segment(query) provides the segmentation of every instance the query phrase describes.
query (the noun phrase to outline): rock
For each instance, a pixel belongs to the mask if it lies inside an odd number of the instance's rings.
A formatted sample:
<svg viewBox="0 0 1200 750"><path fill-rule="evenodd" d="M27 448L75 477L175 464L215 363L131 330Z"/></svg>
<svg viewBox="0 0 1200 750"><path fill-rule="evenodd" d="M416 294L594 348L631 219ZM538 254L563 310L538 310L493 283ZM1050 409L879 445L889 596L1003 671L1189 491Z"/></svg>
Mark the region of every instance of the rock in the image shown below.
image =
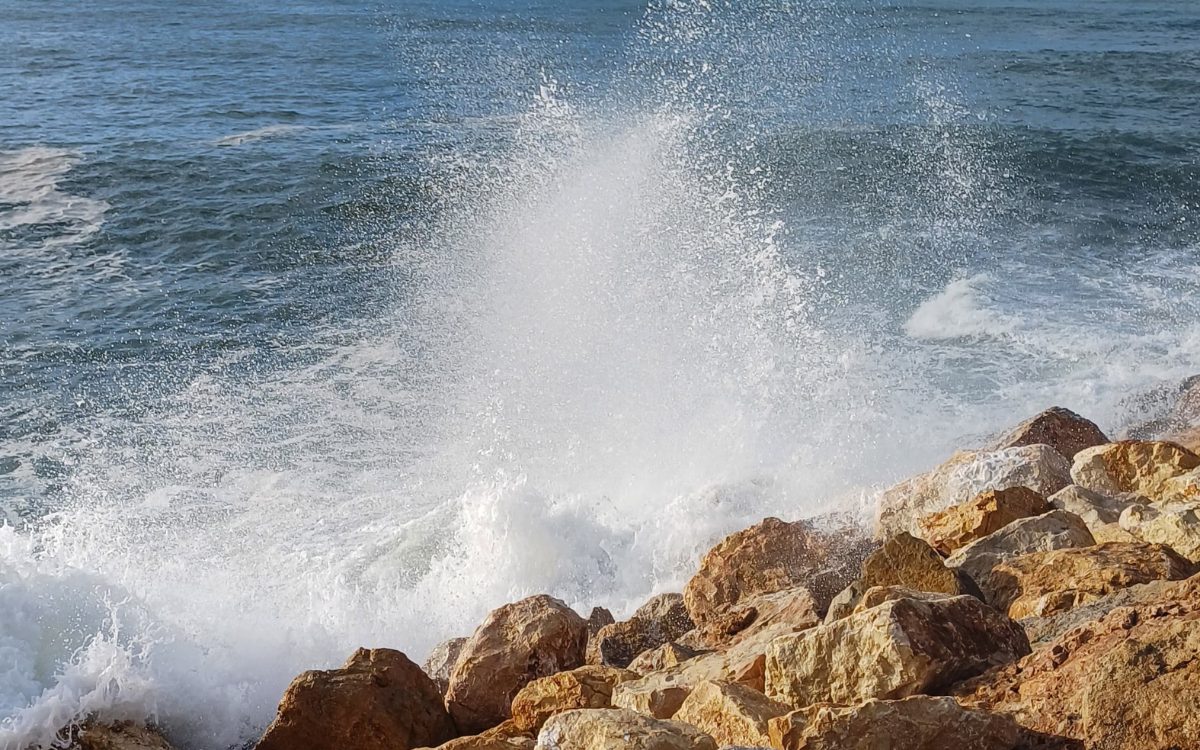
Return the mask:
<svg viewBox="0 0 1200 750"><path fill-rule="evenodd" d="M1200 502L1200 468L1167 480L1163 483L1163 493L1158 504L1164 506L1168 505L1191 504Z"/></svg>
<svg viewBox="0 0 1200 750"><path fill-rule="evenodd" d="M1027 617L1020 620L1034 650L1039 650L1071 630L1101 618L1119 607L1131 607L1169 602L1177 583L1173 581L1161 580L1120 589L1109 595L1066 611L1042 617Z"/></svg>
<svg viewBox="0 0 1200 750"><path fill-rule="evenodd" d="M1165 482L1200 467L1200 456L1176 444L1159 441L1124 441L1086 449L1077 454L1071 470L1074 483L1089 489L1108 494L1136 493L1156 502L1165 498Z"/></svg>
<svg viewBox="0 0 1200 750"><path fill-rule="evenodd" d="M1111 442L1096 424L1065 408L1053 407L1018 425L1003 436L992 446L993 450L1040 444L1047 444L1070 461L1080 450Z"/></svg>
<svg viewBox="0 0 1200 750"><path fill-rule="evenodd" d="M513 725L518 729L536 731L552 716L560 712L581 708L610 708L613 688L618 684L640 678L637 674L627 670L604 666L589 665L566 672L562 672L530 682L514 698L511 709Z"/></svg>
<svg viewBox="0 0 1200 750"><path fill-rule="evenodd" d="M656 596L636 611L628 621L606 625L589 641L586 657L588 663L626 668L640 654L682 636L694 628L682 595L673 593Z"/></svg>
<svg viewBox="0 0 1200 750"><path fill-rule="evenodd" d="M582 666L587 638L587 622L562 602L549 596L539 595L500 608L491 612L464 646L452 671L445 705L462 732L477 733L499 724L511 716L511 704L518 691L533 680Z"/></svg>
<svg viewBox="0 0 1200 750"><path fill-rule="evenodd" d="M947 556L969 543L998 531L1014 521L1043 514L1052 510L1042 496L1026 487L1013 487L1001 490L988 490L970 501L949 508L921 519L919 523L922 538L941 553Z"/></svg>
<svg viewBox="0 0 1200 750"><path fill-rule="evenodd" d="M964 572L946 567L941 556L926 542L903 531L890 539L863 561L861 576L831 602L825 620L828 624L849 614L855 609L864 593L870 588L896 586L910 589L955 595L971 595L984 598L978 587Z"/></svg>
<svg viewBox="0 0 1200 750"><path fill-rule="evenodd" d="M867 590L850 614L855 614L880 605L886 602L901 599L912 599L924 601L937 601L952 598L952 595L932 592L927 592L896 586L888 586L884 587L873 587ZM982 599L981 595L975 598Z"/></svg>
<svg viewBox="0 0 1200 750"><path fill-rule="evenodd" d="M716 750L717 746L713 739L693 726L679 722L659 720L628 710L581 709L558 714L547 721L539 736L537 747L544 750Z"/></svg>
<svg viewBox="0 0 1200 750"><path fill-rule="evenodd" d="M1200 635L1200 578L1195 577L1166 586L1161 602L1116 608L1101 618L1070 631L1031 656L955 687L953 692L965 705L1008 713L1025 727L1082 741L1091 750L1179 750L1200 748Z"/></svg>
<svg viewBox="0 0 1200 750"><path fill-rule="evenodd" d="M771 746L785 750L970 750L1012 750L1019 745L1020 729L1011 718L1000 714L964 709L951 697L912 696L901 700L871 700L849 707L818 705L802 709L772 721L770 726Z"/></svg>
<svg viewBox="0 0 1200 750"><path fill-rule="evenodd" d="M69 747L70 750L173 750L172 745L155 729L139 723L128 721L109 723L101 723L93 721L86 721L75 735Z"/></svg>
<svg viewBox="0 0 1200 750"><path fill-rule="evenodd" d="M517 729L511 719L499 725L480 734L460 737L438 746L437 750L532 750L536 743L536 735L530 731Z"/></svg>
<svg viewBox="0 0 1200 750"><path fill-rule="evenodd" d="M1055 510L1043 515L1019 520L990 535L961 548L946 560L947 566L963 570L978 584L989 602L994 601L995 593L990 578L992 570L999 564L1030 553L1091 546L1096 542L1080 517L1060 510Z"/></svg>
<svg viewBox="0 0 1200 750"><path fill-rule="evenodd" d="M1104 597L1123 588L1156 580L1177 580L1189 577L1196 572L1196 566L1167 547L1159 545L1108 543L1086 548L1058 550L1025 555L996 566L992 571L993 605L1015 619L1056 614Z"/></svg>
<svg viewBox="0 0 1200 750"><path fill-rule="evenodd" d="M435 646L423 665L423 671L435 682L440 692L444 695L448 687L450 674L455 662L468 639L464 637L447 639Z"/></svg>
<svg viewBox="0 0 1200 750"><path fill-rule="evenodd" d="M769 744L768 721L788 712L788 707L768 698L760 692L740 684L726 681L707 681L697 685L685 701L675 716L675 720L691 724L708 734L718 743L724 745L765 746Z"/></svg>
<svg viewBox="0 0 1200 750"><path fill-rule="evenodd" d="M895 699L936 691L994 666L1016 660L1030 651L1024 631L1015 622L969 595L935 600L898 599L886 602L833 623L796 634L779 637L772 642L766 653L766 695L796 709L822 702L852 704L873 698Z"/></svg>
<svg viewBox="0 0 1200 750"><path fill-rule="evenodd" d="M760 524L731 535L704 555L698 573L685 585L684 596L688 612L698 627L704 628L711 625L746 598L801 586L811 591L819 613L823 615L831 599L855 577L855 572L872 545L865 539L850 533L823 533L815 531L805 522L786 523L769 517Z"/></svg>
<svg viewBox="0 0 1200 750"><path fill-rule="evenodd" d="M815 626L821 622L821 618L817 613L817 603L807 587L796 587L781 591L745 598L727 612L708 623L704 631L708 646L722 648L746 638L754 638L761 631L783 629L779 632L793 632Z"/></svg>
<svg viewBox="0 0 1200 750"><path fill-rule="evenodd" d="M641 675L664 670L677 665L697 656L702 652L686 647L674 642L670 642L659 647L642 653L629 666L629 670Z"/></svg>
<svg viewBox="0 0 1200 750"><path fill-rule="evenodd" d="M1200 425L1188 427L1169 433L1162 438L1166 441L1174 443L1181 446L1194 453L1200 454Z"/></svg>
<svg viewBox="0 0 1200 750"><path fill-rule="evenodd" d="M587 619L588 630L589 638L595 635L605 626L614 624L616 621L612 614L608 609L597 606L592 609Z"/></svg>
<svg viewBox="0 0 1200 750"><path fill-rule="evenodd" d="M308 671L294 679L282 698L277 715L256 746L256 750L340 750L349 746L359 750L401 750L438 745L453 738L457 733L442 703L442 696L433 680L400 652L388 649L358 649L340 669Z"/></svg>
<svg viewBox="0 0 1200 750"><path fill-rule="evenodd" d="M882 538L904 531L920 536L919 520L925 517L970 500L987 491L1025 486L1044 497L1050 496L1070 484L1070 462L1050 446L1038 444L993 451L959 451L943 464L932 471L907 480L885 491L880 498L877 511L876 536Z"/></svg>
<svg viewBox="0 0 1200 750"><path fill-rule="evenodd" d="M1052 508L1067 511L1080 517L1095 535L1097 529L1103 528L1117 523L1121 513L1128 506L1135 503L1149 503L1149 500L1133 493L1106 494L1075 485L1070 485L1049 498L1048 502Z"/></svg>
<svg viewBox="0 0 1200 750"><path fill-rule="evenodd" d="M1122 514L1120 521L1120 527L1142 541L1153 544L1165 544L1192 562L1200 561L1200 517L1196 511L1200 508L1200 504L1174 505L1161 509L1141 504L1128 507Z"/></svg>

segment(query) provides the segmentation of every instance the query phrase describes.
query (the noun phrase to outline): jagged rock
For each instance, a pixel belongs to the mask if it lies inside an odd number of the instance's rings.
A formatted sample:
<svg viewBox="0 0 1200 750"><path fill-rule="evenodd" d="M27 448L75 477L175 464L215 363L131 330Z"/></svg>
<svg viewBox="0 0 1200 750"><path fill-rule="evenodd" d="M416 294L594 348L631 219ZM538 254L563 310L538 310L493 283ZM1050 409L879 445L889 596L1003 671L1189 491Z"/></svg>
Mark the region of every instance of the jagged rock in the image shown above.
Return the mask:
<svg viewBox="0 0 1200 750"><path fill-rule="evenodd" d="M1071 472L1075 484L1103 493L1136 493L1156 502L1168 498L1167 482L1200 467L1200 456L1176 444L1159 441L1124 441L1086 449L1077 454Z"/></svg>
<svg viewBox="0 0 1200 750"><path fill-rule="evenodd" d="M174 750L170 743L155 729L142 724L130 721L102 723L87 720L73 738L68 750Z"/></svg>
<svg viewBox="0 0 1200 750"><path fill-rule="evenodd" d="M874 587L902 587L914 590L959 595L983 596L978 587L965 572L946 567L941 556L926 542L903 531L890 539L863 561L861 576L831 602L825 620L828 624L853 612L865 592Z"/></svg>
<svg viewBox="0 0 1200 750"><path fill-rule="evenodd" d="M1200 747L1200 635L1200 576L1166 586L1161 602L1113 609L1109 614L1070 631L1031 656L955 687L952 693L970 706L1012 714L1019 723L1033 730L1080 740L1091 750L1195 750Z"/></svg>
<svg viewBox="0 0 1200 750"><path fill-rule="evenodd" d="M444 695L448 687L451 670L468 638L460 637L446 640L435 646L423 665L423 671L435 682L440 692Z"/></svg>
<svg viewBox="0 0 1200 750"><path fill-rule="evenodd" d="M1015 619L1056 614L1104 597L1120 589L1157 580L1179 580L1194 575L1196 566L1167 547L1159 545L1108 543L1086 548L1058 550L1025 555L997 566L992 570L993 605Z"/></svg>
<svg viewBox="0 0 1200 750"><path fill-rule="evenodd" d="M721 648L743 639L755 637L758 632L782 628L781 633L806 629L820 623L822 618L816 613L818 605L807 587L796 587L781 591L745 598L725 613L709 622L703 630L707 646Z"/></svg>
<svg viewBox="0 0 1200 750"><path fill-rule="evenodd" d="M538 730L549 717L567 710L582 708L610 708L613 688L618 684L640 678L637 674L627 670L604 666L589 665L566 672L562 672L530 682L514 698L511 711L513 725L521 730Z"/></svg>
<svg viewBox="0 0 1200 750"><path fill-rule="evenodd" d="M671 641L659 647L642 653L629 666L629 670L641 675L664 670L682 663L703 653Z"/></svg>
<svg viewBox="0 0 1200 750"><path fill-rule="evenodd" d="M438 746L437 750L533 750L536 743L536 733L516 728L512 721L508 720L499 725L480 734L460 737Z"/></svg>
<svg viewBox="0 0 1200 750"><path fill-rule="evenodd" d="M1052 510L1044 497L1026 487L1013 487L1002 490L989 490L969 501L949 508L921 519L919 523L922 538L938 551L947 556L970 543L998 531L1016 520L1041 515Z"/></svg>
<svg viewBox="0 0 1200 750"><path fill-rule="evenodd" d="M543 750L717 750L717 745L713 739L693 726L680 722L659 720L631 711L619 709L579 709L558 714L547 721L539 735L537 747Z"/></svg>
<svg viewBox="0 0 1200 750"><path fill-rule="evenodd" d="M593 637L604 627L615 623L616 621L611 612L606 608L597 606L592 609L587 619L588 630L589 638Z"/></svg>
<svg viewBox="0 0 1200 750"><path fill-rule="evenodd" d="M834 533L816 532L806 521L788 523L769 517L760 524L731 535L704 555L698 573L686 584L684 594L687 610L698 627L704 628L728 613L744 599L800 586L810 589L820 615L824 613L831 599L855 577L856 570L872 546L869 541L850 532Z"/></svg>
<svg viewBox="0 0 1200 750"><path fill-rule="evenodd" d="M796 709L822 702L850 704L873 698L894 699L935 691L992 667L1016 660L1030 651L1024 631L1012 620L969 595L932 600L899 599L886 602L833 623L774 639L766 653L766 695Z"/></svg>
<svg viewBox="0 0 1200 750"><path fill-rule="evenodd" d="M764 746L769 744L768 721L788 712L788 707L768 698L760 692L740 684L723 681L707 681L696 686L675 715L675 719L695 726L709 735L718 743L724 745Z"/></svg>
<svg viewBox="0 0 1200 750"><path fill-rule="evenodd" d="M1049 504L1052 508L1067 511L1080 517L1096 537L1097 531L1112 527L1118 523L1121 512L1130 505L1137 503L1149 503L1149 500L1133 493L1106 494L1075 485L1070 485L1048 499Z"/></svg>
<svg viewBox="0 0 1200 750"><path fill-rule="evenodd" d="M1197 512L1200 508L1200 504L1174 505L1161 509L1151 506L1137 504L1129 507L1121 514L1120 527L1142 541L1154 544L1165 544L1192 562L1200 561L1200 516Z"/></svg>
<svg viewBox="0 0 1200 750"><path fill-rule="evenodd" d="M583 665L587 636L587 622L562 602L549 596L539 595L506 605L491 612L464 646L452 671L445 704L461 731L477 733L499 724L511 716L511 704L518 691L533 680Z"/></svg>
<svg viewBox="0 0 1200 750"><path fill-rule="evenodd" d="M855 614L880 605L886 602L901 599L912 599L926 601L938 601L951 598L954 596L942 593L919 591L908 588L896 586L887 586L885 587L873 587L867 590L850 614ZM981 596L975 597L982 600Z"/></svg>
<svg viewBox="0 0 1200 750"><path fill-rule="evenodd" d="M432 679L400 652L388 649L358 649L339 670L309 671L295 678L283 696L275 719L256 746L256 750L340 750L349 746L361 750L401 750L438 745L453 738L457 733L442 703L441 695Z"/></svg>
<svg viewBox="0 0 1200 750"><path fill-rule="evenodd" d="M682 594L669 593L656 596L636 611L628 621L606 625L589 641L586 657L587 663L625 668L640 654L682 636L695 627L686 607Z"/></svg>
<svg viewBox="0 0 1200 750"><path fill-rule="evenodd" d="M1163 506L1200 503L1200 468L1167 480L1163 483L1163 494L1158 504Z"/></svg>
<svg viewBox="0 0 1200 750"><path fill-rule="evenodd" d="M1169 602L1177 585L1177 581L1159 580L1118 590L1104 597L1063 612L1042 617L1027 617L1020 620L1034 650L1039 650L1071 630L1101 618L1119 607L1131 607Z"/></svg>
<svg viewBox="0 0 1200 750"><path fill-rule="evenodd" d="M1109 443L1109 440L1096 424L1065 408L1052 407L1015 427L996 441L991 449L996 450L1038 444L1047 444L1070 461L1080 450L1094 446Z"/></svg>
<svg viewBox="0 0 1200 750"><path fill-rule="evenodd" d="M920 536L919 520L929 515L970 500L987 491L1025 486L1046 498L1071 483L1070 462L1050 446L1038 444L993 451L960 451L936 469L905 481L884 492L880 498L877 511L876 536L882 538L904 531Z"/></svg>
<svg viewBox="0 0 1200 750"><path fill-rule="evenodd" d="M1040 516L1015 521L997 532L971 543L957 551L946 560L947 566L963 570L977 583L989 602L995 601L995 588L991 582L991 572L997 565L1027 554L1060 549L1092 546L1096 542L1080 517L1060 510L1055 510Z"/></svg>
<svg viewBox="0 0 1200 750"><path fill-rule="evenodd" d="M872 700L850 707L823 705L810 706L774 720L770 724L771 747L786 750L965 750L1012 750L1020 745L1020 729L1011 718L1000 714L964 709L951 697L912 696L901 700Z"/></svg>

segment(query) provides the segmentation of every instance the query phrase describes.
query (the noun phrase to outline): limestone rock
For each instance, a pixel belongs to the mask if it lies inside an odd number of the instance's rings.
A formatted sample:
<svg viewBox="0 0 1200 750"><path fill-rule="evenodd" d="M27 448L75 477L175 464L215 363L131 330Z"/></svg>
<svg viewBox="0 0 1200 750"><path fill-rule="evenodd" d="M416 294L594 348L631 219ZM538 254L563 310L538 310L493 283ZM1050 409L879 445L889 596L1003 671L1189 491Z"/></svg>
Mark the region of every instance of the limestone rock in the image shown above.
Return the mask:
<svg viewBox="0 0 1200 750"><path fill-rule="evenodd" d="M400 750L437 745L452 739L456 733L436 685L423 671L400 652L388 649L358 649L340 669L306 672L295 679L284 694L275 719L256 746L256 750L340 750L349 746L361 750Z"/></svg>
<svg viewBox="0 0 1200 750"><path fill-rule="evenodd" d="M695 627L681 594L667 593L656 596L636 611L629 621L610 624L601 628L589 642L586 657L587 663L625 668L640 654L682 636Z"/></svg>
<svg viewBox="0 0 1200 750"><path fill-rule="evenodd" d="M1019 520L990 535L961 548L946 560L946 565L965 571L979 585L989 602L995 601L994 587L991 582L991 572L997 565L1030 553L1091 546L1096 542L1080 517L1060 510L1055 510L1043 515Z"/></svg>
<svg viewBox="0 0 1200 750"><path fill-rule="evenodd" d="M707 681L698 685L684 702L674 718L697 727L709 735L718 743L724 745L765 746L769 744L768 721L788 712L788 707L768 698L760 692L737 683L722 681Z"/></svg>
<svg viewBox="0 0 1200 750"><path fill-rule="evenodd" d="M1200 503L1200 468L1167 480L1163 484L1163 492L1158 504L1163 506L1170 505Z"/></svg>
<svg viewBox="0 0 1200 750"><path fill-rule="evenodd" d="M932 592L927 592L896 586L888 586L884 587L873 587L867 590L850 614L855 614L880 605L886 602L901 599L911 599L925 601L937 601L952 598L952 595ZM975 598L982 599L981 595Z"/></svg>
<svg viewBox="0 0 1200 750"><path fill-rule="evenodd" d="M1011 718L1000 714L964 709L951 697L912 696L901 700L871 700L849 707L818 705L799 710L771 722L771 746L785 750L975 750L1012 750L1019 746L1020 730Z"/></svg>
<svg viewBox="0 0 1200 750"><path fill-rule="evenodd" d="M581 708L610 708L613 688L617 685L638 678L637 674L627 670L604 666L589 665L566 672L562 672L530 682L517 694L512 703L512 722L518 729L536 731L552 716L560 712Z"/></svg>
<svg viewBox="0 0 1200 750"><path fill-rule="evenodd" d="M558 714L547 721L539 735L537 747L541 750L717 750L717 745L713 739L693 726L679 722L659 720L629 710L579 709Z"/></svg>
<svg viewBox="0 0 1200 750"><path fill-rule="evenodd" d="M1100 492L1112 494L1127 492L1136 493L1156 502L1165 498L1166 481L1190 472L1200 466L1200 456L1176 444L1160 441L1124 441L1086 449L1077 454L1071 472L1075 484Z"/></svg>
<svg viewBox="0 0 1200 750"><path fill-rule="evenodd" d="M1053 407L1016 426L998 440L991 449L995 450L1046 443L1067 459L1072 459L1080 450L1111 442L1096 424L1065 408Z"/></svg>
<svg viewBox="0 0 1200 750"><path fill-rule="evenodd" d="M905 481L883 492L877 507L876 536L882 538L904 531L920 535L919 520L929 515L970 500L987 491L1024 486L1047 498L1071 483L1070 462L1050 446L1038 444L991 451L960 451L936 469Z"/></svg>
<svg viewBox="0 0 1200 750"><path fill-rule="evenodd" d="M587 622L562 602L549 596L539 595L493 610L464 646L452 671L445 705L461 731L476 733L501 723L511 716L511 704L518 691L533 680L583 665L587 636Z"/></svg>
<svg viewBox="0 0 1200 750"><path fill-rule="evenodd" d="M919 523L922 538L938 551L947 556L969 543L998 531L1014 521L1024 518L1041 515L1051 510L1044 497L1026 487L1013 487L1001 490L988 490L970 501L949 508L921 519Z"/></svg>
<svg viewBox="0 0 1200 750"><path fill-rule="evenodd" d="M685 586L684 595L687 609L696 625L703 628L727 613L745 598L801 586L808 588L814 597L819 614L823 614L833 596L853 580L858 567L872 545L865 539L851 534L818 532L805 522L786 523L769 517L761 523L727 537L703 557L699 571Z"/></svg>
<svg viewBox="0 0 1200 750"><path fill-rule="evenodd" d="M1200 561L1200 503L1186 505L1172 505L1162 509L1144 505L1132 505L1123 511L1120 521L1120 527L1142 541L1153 544L1162 544L1168 546L1191 561Z"/></svg>
<svg viewBox="0 0 1200 750"><path fill-rule="evenodd" d="M1135 503L1150 503L1148 499L1132 493L1107 494L1075 485L1070 485L1049 498L1048 502L1052 508L1067 511L1080 517L1095 536L1096 530L1118 523L1121 512L1128 506Z"/></svg>
<svg viewBox="0 0 1200 750"><path fill-rule="evenodd" d="M1019 625L971 596L961 596L935 600L897 599L804 632L774 639L766 654L766 695L797 709L821 702L852 704L873 698L896 699L943 689L955 682L976 675L993 666L1011 662L1030 652L1027 639Z"/></svg>
<svg viewBox="0 0 1200 750"><path fill-rule="evenodd" d="M435 646L423 665L423 670L432 679L438 687L440 692L444 695L448 687L450 674L455 662L468 639L464 637L447 639Z"/></svg>
<svg viewBox="0 0 1200 750"><path fill-rule="evenodd" d="M75 735L69 750L173 750L172 746L156 729L136 722L126 721L111 723L102 723L87 720Z"/></svg>
<svg viewBox="0 0 1200 750"><path fill-rule="evenodd" d="M533 750L536 743L536 736L533 732L516 728L512 721L508 720L499 725L480 734L460 737L438 746L437 750Z"/></svg>
<svg viewBox="0 0 1200 750"><path fill-rule="evenodd" d="M992 570L993 605L1015 619L1056 614L1104 597L1123 588L1156 580L1177 580L1190 577L1197 567L1170 549L1161 545L1109 543L1086 548L1058 550L1025 555L1001 564Z"/></svg>
<svg viewBox="0 0 1200 750"><path fill-rule="evenodd" d="M818 605L809 589L805 587L795 587L781 591L744 598L726 612L710 621L703 630L707 646L721 648L748 638L753 638L763 630L778 630L782 633L806 629L820 623L822 618L817 613Z"/></svg>
<svg viewBox="0 0 1200 750"><path fill-rule="evenodd" d="M1119 607L1135 607L1169 602L1178 585L1176 581L1160 580L1144 584L1135 585L1115 591L1109 595L1066 611L1041 617L1031 616L1020 620L1034 650L1041 649L1066 633L1103 617Z"/></svg>
<svg viewBox="0 0 1200 750"><path fill-rule="evenodd" d="M659 647L642 653L629 666L629 670L641 675L664 670L678 665L703 653L671 641Z"/></svg>
<svg viewBox="0 0 1200 750"><path fill-rule="evenodd" d="M851 613L867 590L873 587L897 586L916 590L955 595L983 596L978 587L967 574L946 566L942 558L928 543L903 531L890 539L863 561L861 576L831 602L824 622L832 622Z"/></svg>

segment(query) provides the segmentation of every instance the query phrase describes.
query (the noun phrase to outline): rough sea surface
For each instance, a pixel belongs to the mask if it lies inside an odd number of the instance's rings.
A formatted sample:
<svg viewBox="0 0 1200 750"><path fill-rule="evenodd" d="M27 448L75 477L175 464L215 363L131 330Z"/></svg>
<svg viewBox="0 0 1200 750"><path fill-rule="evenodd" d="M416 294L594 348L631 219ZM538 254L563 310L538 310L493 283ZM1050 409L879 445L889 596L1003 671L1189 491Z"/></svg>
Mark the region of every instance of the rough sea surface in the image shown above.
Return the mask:
<svg viewBox="0 0 1200 750"><path fill-rule="evenodd" d="M869 514L873 492L1048 406L1068 406L1115 432L1154 409L1134 396L1200 370L1200 6L1160 0L960 2L617 0L538 2L445 0L0 2L0 512L0 749L38 746L79 716L156 719L185 750L224 750L257 738L294 674L340 663L358 646L399 648L419 661L439 639L469 633L489 608L537 592L626 615L653 593L679 589L714 539L770 515L795 518L831 511Z"/></svg>

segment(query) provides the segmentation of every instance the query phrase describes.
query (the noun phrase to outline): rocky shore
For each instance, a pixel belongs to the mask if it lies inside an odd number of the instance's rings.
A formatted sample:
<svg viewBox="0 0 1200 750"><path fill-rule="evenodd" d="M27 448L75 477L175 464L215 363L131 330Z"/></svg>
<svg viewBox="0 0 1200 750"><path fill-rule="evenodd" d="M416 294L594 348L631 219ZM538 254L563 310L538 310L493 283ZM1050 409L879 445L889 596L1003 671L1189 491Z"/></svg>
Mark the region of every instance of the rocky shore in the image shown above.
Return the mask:
<svg viewBox="0 0 1200 750"><path fill-rule="evenodd" d="M728 536L707 553L681 593L658 595L621 623L600 607L585 615L544 594L506 605L490 613L472 634L439 645L422 666L393 649L358 650L339 669L307 672L294 679L256 750L610 750L714 750L721 747L767 747L785 750L998 750L1058 748L1097 750L1200 750L1200 378L1181 385L1169 415L1110 439L1093 422L1058 407L1027 420L982 449L960 451L935 469L883 492L872 530L833 516L787 523L774 517ZM79 750L167 750L167 742L147 726L88 724L72 738Z"/></svg>

